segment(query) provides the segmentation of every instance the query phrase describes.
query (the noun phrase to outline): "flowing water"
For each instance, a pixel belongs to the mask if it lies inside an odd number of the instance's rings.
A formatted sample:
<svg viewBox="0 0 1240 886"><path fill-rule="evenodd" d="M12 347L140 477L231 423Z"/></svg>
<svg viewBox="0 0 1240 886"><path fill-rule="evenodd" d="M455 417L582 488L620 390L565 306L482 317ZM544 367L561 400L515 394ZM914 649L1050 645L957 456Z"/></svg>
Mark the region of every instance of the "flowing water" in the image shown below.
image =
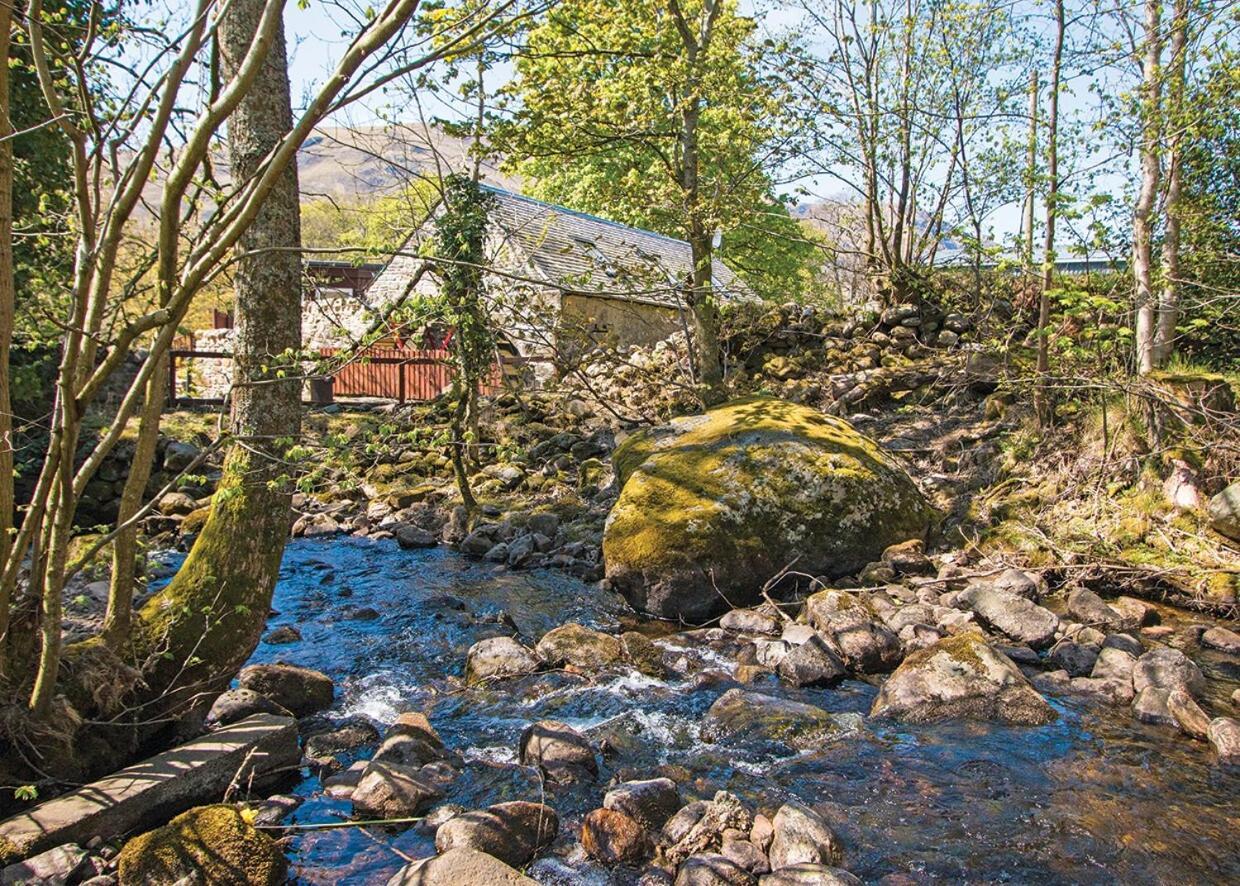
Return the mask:
<svg viewBox="0 0 1240 886"><path fill-rule="evenodd" d="M1061 717L1048 727L1022 728L985 724L914 726L864 721L876 689L854 680L831 689L795 690L772 679L752 688L820 705L855 727L828 745L803 753L776 745L712 745L699 738L698 723L710 704L732 685L727 651L676 635L657 640L684 658L689 675L665 682L633 673L589 679L559 673L538 675L465 692L450 678L462 675L467 648L482 637L511 632L503 612L529 643L566 620L608 629L635 625L622 600L554 571L510 572L439 549L404 552L388 541L341 538L295 541L287 548L270 626L296 624L304 639L293 645L260 645L253 661L285 661L322 670L338 683L333 717L364 716L383 727L404 710L425 710L448 746L464 755L466 766L444 800L471 808L511 799L543 799L558 809L564 834L599 803L609 777L652 777L658 767L676 767L685 802L728 789L768 814L787 798L800 797L825 813L844 843L847 867L864 880L894 883L951 882L1240 882L1240 774L1214 765L1209 747L1084 700L1051 697ZM433 835L418 830L346 829L295 832L288 849L300 883L381 884L409 858L433 854ZM606 746L599 784L543 789L534 773L515 764L516 740L529 722L547 718L567 721ZM632 883L635 872L612 872L585 862L562 841L562 856L536 861L529 873L543 883ZM347 819L350 803L324 796L312 775L294 787L306 800L288 820L297 824ZM1222 656L1202 660L1220 712L1240 673Z"/></svg>

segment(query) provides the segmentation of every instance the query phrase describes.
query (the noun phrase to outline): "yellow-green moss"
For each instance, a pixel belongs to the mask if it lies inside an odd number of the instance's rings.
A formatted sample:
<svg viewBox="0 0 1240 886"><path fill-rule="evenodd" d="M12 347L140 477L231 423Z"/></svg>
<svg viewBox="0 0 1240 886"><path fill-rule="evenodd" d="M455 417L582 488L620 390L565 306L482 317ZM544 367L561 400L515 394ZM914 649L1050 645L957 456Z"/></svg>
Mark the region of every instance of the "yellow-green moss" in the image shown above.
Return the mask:
<svg viewBox="0 0 1240 886"><path fill-rule="evenodd" d="M269 837L246 822L237 808L225 804L195 808L175 818L167 825L134 838L125 845L118 857L118 873L121 886L173 883L183 878L192 876L205 883L244 886L273 886L286 882L287 862L276 843Z"/></svg>
<svg viewBox="0 0 1240 886"><path fill-rule="evenodd" d="M754 397L725 404L702 415L677 419L671 426L628 439L613 461L621 477L627 479L607 525L603 548L609 575L624 585L683 582L712 584L732 602L752 596L767 578L795 561L797 570L844 575L877 558L885 546L925 535L932 512L910 479L880 448L841 419L786 401Z"/></svg>
<svg viewBox="0 0 1240 886"><path fill-rule="evenodd" d="M1235 602L1240 594L1240 576L1224 572L1218 571L1207 574L1204 584L1204 591L1207 598L1213 602L1228 603Z"/></svg>
<svg viewBox="0 0 1240 886"><path fill-rule="evenodd" d="M22 850L17 845L0 836L0 866L6 866L19 860L23 857Z"/></svg>

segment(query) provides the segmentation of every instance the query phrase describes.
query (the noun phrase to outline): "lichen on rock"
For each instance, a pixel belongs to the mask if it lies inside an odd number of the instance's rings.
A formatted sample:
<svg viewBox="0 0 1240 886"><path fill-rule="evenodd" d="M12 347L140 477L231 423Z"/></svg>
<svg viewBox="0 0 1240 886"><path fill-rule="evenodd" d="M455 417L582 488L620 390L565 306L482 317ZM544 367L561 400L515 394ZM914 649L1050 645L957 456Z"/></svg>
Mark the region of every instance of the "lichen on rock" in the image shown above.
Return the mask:
<svg viewBox="0 0 1240 886"><path fill-rule="evenodd" d="M248 886L272 886L285 882L288 864L278 845L268 836L247 823L238 808L228 805L212 805L194 808L173 819L169 824L134 838L125 845L118 858L119 882L124 886L177 882L187 878L204 883L230 883Z"/></svg>
<svg viewBox="0 0 1240 886"><path fill-rule="evenodd" d="M841 419L783 400L755 397L735 401L628 438L613 459L623 490L607 521L602 545L608 578L640 609L665 617L702 620L730 608L754 603L764 582L793 562L800 572L838 576L854 572L879 557L886 547L926 534L932 509L903 469L875 443Z"/></svg>

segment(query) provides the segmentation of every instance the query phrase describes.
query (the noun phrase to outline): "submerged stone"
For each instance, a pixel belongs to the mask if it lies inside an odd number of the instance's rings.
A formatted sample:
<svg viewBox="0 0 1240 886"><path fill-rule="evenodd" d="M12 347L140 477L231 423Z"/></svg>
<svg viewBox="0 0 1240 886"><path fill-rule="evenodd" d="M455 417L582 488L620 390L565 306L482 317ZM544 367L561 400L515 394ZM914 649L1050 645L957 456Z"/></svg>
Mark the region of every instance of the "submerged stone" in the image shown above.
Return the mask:
<svg viewBox="0 0 1240 886"><path fill-rule="evenodd" d="M801 405L765 398L748 397L628 438L613 457L623 488L605 526L603 548L607 577L639 609L665 617L701 621L735 606L755 603L763 583L793 562L804 572L837 576L854 573L892 545L925 534L932 511L903 469L876 444L843 420Z"/></svg>
<svg viewBox="0 0 1240 886"><path fill-rule="evenodd" d="M568 665L584 671L592 671L612 665L621 658L622 648L619 640L605 633L574 623L568 623L553 629L545 634L538 642L534 653L546 664L553 667Z"/></svg>
<svg viewBox="0 0 1240 886"><path fill-rule="evenodd" d="M774 741L798 748L811 747L851 730L828 711L809 704L734 688L726 692L713 703L702 722L702 738L712 742Z"/></svg>

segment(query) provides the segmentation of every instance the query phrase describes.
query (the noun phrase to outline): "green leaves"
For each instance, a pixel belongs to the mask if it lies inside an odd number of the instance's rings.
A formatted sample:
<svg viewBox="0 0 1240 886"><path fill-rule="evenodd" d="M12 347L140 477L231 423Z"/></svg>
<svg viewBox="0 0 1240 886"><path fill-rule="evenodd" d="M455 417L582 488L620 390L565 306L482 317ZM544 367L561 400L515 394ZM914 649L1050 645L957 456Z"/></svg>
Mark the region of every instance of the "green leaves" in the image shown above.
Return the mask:
<svg viewBox="0 0 1240 886"><path fill-rule="evenodd" d="M683 239L694 226L724 233L723 259L764 295L791 296L800 288L813 246L801 243L801 231L774 195L771 174L787 155L791 132L788 82L793 62L783 43L763 39L752 20L738 14L737 3L725 0L702 47L690 48L674 23L673 5L665 0L633 0L619 16L614 3L597 0L565 0L529 33L526 49L517 62L517 76L500 96L513 116L493 129L492 142L535 197ZM703 0L677 4L686 21L699 24L707 17ZM696 180L686 170L691 138L698 157Z"/></svg>

